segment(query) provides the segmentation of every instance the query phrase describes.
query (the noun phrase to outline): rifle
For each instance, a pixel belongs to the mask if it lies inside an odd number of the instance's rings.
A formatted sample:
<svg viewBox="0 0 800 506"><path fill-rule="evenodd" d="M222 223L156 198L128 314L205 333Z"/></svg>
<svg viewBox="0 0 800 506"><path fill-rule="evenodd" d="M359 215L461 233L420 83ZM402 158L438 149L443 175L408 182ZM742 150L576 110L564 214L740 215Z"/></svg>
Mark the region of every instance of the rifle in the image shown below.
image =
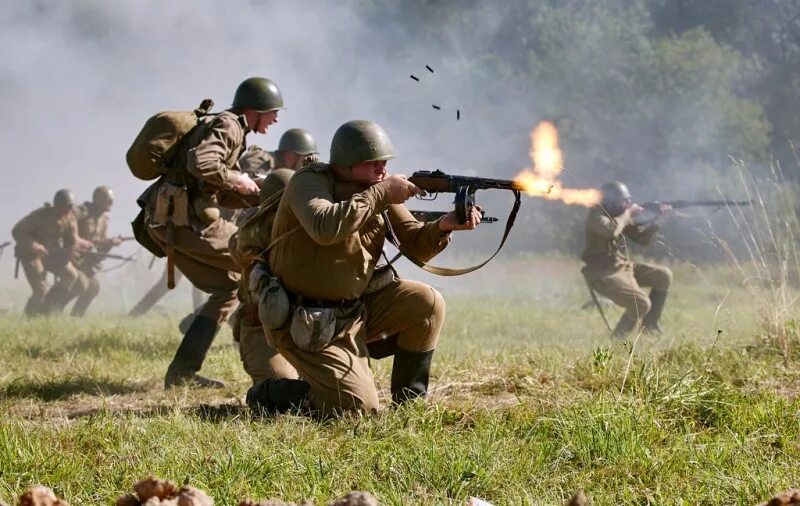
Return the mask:
<svg viewBox="0 0 800 506"><path fill-rule="evenodd" d="M412 210L411 210L410 209L410 213L418 220L427 222L436 220L447 214L447 212L441 211ZM481 223L494 223L500 221L497 217L485 216L482 212Z"/></svg>
<svg viewBox="0 0 800 506"><path fill-rule="evenodd" d="M82 252L81 255L85 255L90 256L98 260L102 260L109 259L125 261L126 262L135 260L135 255L125 256L107 253L103 253L95 251L89 251L87 252Z"/></svg>
<svg viewBox="0 0 800 506"><path fill-rule="evenodd" d="M647 202L640 204L641 207L648 211L659 213L662 205L668 205L675 209L680 209L692 207L712 207L735 206L746 206L754 204L752 200L745 201L727 200L699 200L695 201L687 200L675 200L671 201L659 201Z"/></svg>
<svg viewBox="0 0 800 506"><path fill-rule="evenodd" d="M674 200L670 201L652 201L639 204L646 213L650 213L652 217L646 216L635 220L638 225L646 226L656 221L662 215L661 208L662 205L669 205L674 210L683 209L693 207L713 207L712 212L727 206L748 206L753 204L752 200L743 201L731 200Z"/></svg>
<svg viewBox="0 0 800 506"><path fill-rule="evenodd" d="M444 276L454 276L472 272L484 266L500 252L513 226L517 214L521 205L521 192L525 187L514 181L508 180L461 176L447 174L440 170L434 171L416 171L408 180L432 196L422 200L434 200L441 193L455 193L454 203L456 214L460 223L466 223L467 219L475 205L475 195L477 190L496 189L512 191L514 196L514 203L507 220L504 232L498 248L488 259L477 265L468 268L458 269L450 269L431 266L405 253L394 233L390 231L388 238L411 262L428 272Z"/></svg>

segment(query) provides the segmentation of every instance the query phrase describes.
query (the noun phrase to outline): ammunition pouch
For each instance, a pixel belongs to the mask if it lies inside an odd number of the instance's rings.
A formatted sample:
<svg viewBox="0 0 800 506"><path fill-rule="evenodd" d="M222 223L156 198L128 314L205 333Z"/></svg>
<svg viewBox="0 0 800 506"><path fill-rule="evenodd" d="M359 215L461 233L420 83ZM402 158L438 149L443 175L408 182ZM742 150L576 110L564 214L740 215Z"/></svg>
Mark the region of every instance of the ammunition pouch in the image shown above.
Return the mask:
<svg viewBox="0 0 800 506"><path fill-rule="evenodd" d="M189 226L189 195L186 187L180 186L165 182L159 187L156 199L154 214L151 217L151 222L155 225L165 225L170 222L176 227Z"/></svg>
<svg viewBox="0 0 800 506"><path fill-rule="evenodd" d="M273 330L283 327L289 319L291 311L288 295L277 277L271 275L264 262L258 262L253 267L250 274L248 286L252 300L256 301L258 317L266 330Z"/></svg>
<svg viewBox="0 0 800 506"><path fill-rule="evenodd" d="M353 325L362 312L363 305L360 300L344 302L335 307L320 307L295 305L289 330L293 342L301 350L312 352L317 352L324 349L339 336Z"/></svg>
<svg viewBox="0 0 800 506"><path fill-rule="evenodd" d="M152 239L147 230L148 226L146 222L146 214L144 209L142 209L131 223L133 234L137 242L141 245L156 257L161 258L166 254L162 248Z"/></svg>

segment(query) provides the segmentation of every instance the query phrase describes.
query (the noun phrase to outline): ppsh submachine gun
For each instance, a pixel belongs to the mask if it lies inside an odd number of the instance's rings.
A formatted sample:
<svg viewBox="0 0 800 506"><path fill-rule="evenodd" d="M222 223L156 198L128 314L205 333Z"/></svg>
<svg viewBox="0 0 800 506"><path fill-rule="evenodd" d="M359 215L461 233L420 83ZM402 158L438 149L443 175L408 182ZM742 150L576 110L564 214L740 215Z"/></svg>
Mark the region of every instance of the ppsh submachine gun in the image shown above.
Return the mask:
<svg viewBox="0 0 800 506"><path fill-rule="evenodd" d="M457 218L460 223L466 223L476 203L476 194L478 190L485 190L494 189L512 191L514 198L514 203L508 217L503 235L499 245L495 252L485 261L469 268L455 269L442 268L429 265L405 253L402 246L391 231L389 239L411 262L423 269L434 274L445 276L454 276L472 272L484 266L496 256L502 248L512 228L521 204L521 192L525 189L519 183L509 180L452 175L439 170L434 171L415 171L408 180L429 194L425 197L417 197L423 200L435 200L440 193L454 194L453 203ZM493 222L498 220L486 217L480 221Z"/></svg>
<svg viewBox="0 0 800 506"><path fill-rule="evenodd" d="M438 211L416 210L408 210L417 220L428 222L437 220L447 214L447 211ZM482 210L480 223L495 223L499 221L499 218L485 215Z"/></svg>

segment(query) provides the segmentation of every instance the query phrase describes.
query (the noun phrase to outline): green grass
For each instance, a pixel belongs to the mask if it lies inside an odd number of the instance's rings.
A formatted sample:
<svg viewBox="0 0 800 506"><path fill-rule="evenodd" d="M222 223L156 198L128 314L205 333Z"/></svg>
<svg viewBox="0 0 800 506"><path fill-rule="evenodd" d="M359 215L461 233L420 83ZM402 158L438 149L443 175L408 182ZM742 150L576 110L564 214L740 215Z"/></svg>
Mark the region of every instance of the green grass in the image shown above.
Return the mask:
<svg viewBox="0 0 800 506"><path fill-rule="evenodd" d="M162 376L180 337L175 327L179 317L136 320L109 315L80 320L67 318L28 320L10 314L0 318L0 499L10 502L31 484L44 483L73 504L110 504L140 479L151 474L204 489L221 505L233 504L244 498L326 502L354 489L371 491L384 504L464 503L472 495L499 504L561 504L582 488L596 504L754 504L797 484L797 463L800 458L800 365L796 351L774 345L760 323L756 305L730 271L677 266L675 287L664 322L669 331L665 337L642 336L626 344L607 338L597 313L579 308L589 297L570 263L539 278L535 260L508 263L509 288L472 294L450 286L443 289L448 305L448 318L434 364L430 401L382 411L378 416L320 422L292 415L253 419L241 402L248 383L227 329L218 337L203 372L227 380L228 388L220 392L161 388ZM376 378L385 400L391 361L375 362ZM618 318L619 310L607 308L610 318Z"/></svg>

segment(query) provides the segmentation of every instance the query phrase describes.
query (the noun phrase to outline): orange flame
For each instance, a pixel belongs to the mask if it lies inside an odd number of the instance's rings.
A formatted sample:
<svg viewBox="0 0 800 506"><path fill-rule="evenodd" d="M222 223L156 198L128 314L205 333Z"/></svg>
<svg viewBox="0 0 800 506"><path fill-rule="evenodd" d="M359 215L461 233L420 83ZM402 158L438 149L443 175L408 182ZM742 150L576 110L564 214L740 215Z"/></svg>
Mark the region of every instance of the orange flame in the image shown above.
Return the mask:
<svg viewBox="0 0 800 506"><path fill-rule="evenodd" d="M601 191L594 189L576 189L564 188L558 177L563 170L563 160L558 140L558 131L552 123L543 120L531 133L531 149L529 153L533 164L533 168L526 168L515 178L515 182L523 186L525 193L532 196L561 201L568 205L579 205L590 207L599 203L601 199Z"/></svg>

